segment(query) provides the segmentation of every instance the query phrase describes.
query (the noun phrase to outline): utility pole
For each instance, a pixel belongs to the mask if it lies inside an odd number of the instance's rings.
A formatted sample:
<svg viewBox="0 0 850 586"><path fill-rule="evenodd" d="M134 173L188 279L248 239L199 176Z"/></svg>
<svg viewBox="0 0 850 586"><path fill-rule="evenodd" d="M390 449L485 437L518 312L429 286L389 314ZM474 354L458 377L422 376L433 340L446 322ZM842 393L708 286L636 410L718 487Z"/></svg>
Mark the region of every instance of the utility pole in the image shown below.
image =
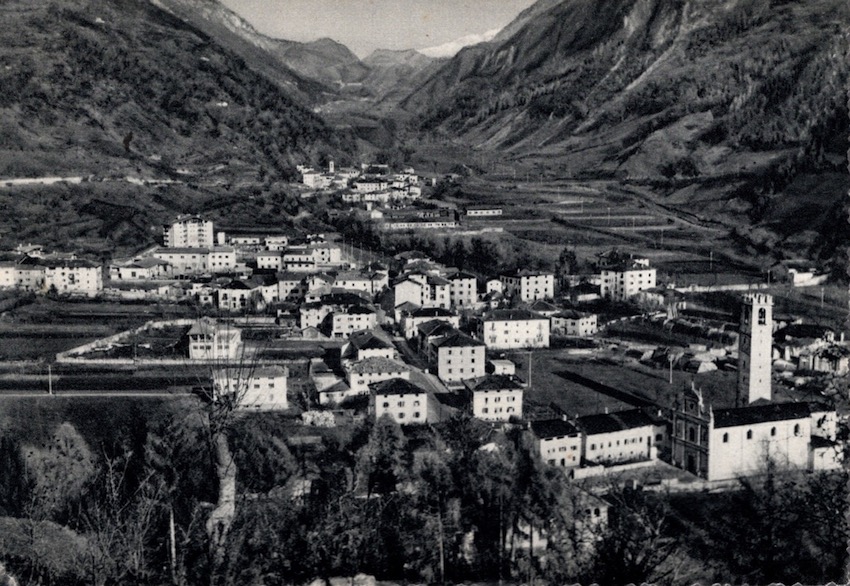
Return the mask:
<svg viewBox="0 0 850 586"><path fill-rule="evenodd" d="M528 388L531 389L532 383L532 364L533 354L531 350L529 350L527 354L528 354Z"/></svg>

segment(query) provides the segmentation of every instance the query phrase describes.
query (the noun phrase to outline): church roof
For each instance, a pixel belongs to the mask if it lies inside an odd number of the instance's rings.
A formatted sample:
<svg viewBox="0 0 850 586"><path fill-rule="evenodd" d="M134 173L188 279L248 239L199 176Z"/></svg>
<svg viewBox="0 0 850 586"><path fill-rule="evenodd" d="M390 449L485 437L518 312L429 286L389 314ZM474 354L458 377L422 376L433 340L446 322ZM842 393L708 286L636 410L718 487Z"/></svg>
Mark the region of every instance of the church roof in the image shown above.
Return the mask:
<svg viewBox="0 0 850 586"><path fill-rule="evenodd" d="M786 403L770 403L734 408L714 410L714 428L732 427L757 424L774 421L781 421L797 419L807 419L811 413L811 409L808 403L790 402Z"/></svg>

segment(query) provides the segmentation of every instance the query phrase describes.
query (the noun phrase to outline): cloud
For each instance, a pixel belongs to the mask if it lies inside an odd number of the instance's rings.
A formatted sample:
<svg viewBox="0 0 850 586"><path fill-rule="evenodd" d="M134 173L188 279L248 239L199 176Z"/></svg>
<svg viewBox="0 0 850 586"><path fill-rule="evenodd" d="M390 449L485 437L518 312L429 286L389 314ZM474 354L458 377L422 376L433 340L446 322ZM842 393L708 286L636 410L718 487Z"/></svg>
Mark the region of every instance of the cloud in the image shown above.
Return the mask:
<svg viewBox="0 0 850 586"><path fill-rule="evenodd" d="M492 29L480 34L473 34L467 35L440 45L417 50L419 52L430 57L450 57L454 55L464 47L473 45L491 40L498 33L500 29Z"/></svg>

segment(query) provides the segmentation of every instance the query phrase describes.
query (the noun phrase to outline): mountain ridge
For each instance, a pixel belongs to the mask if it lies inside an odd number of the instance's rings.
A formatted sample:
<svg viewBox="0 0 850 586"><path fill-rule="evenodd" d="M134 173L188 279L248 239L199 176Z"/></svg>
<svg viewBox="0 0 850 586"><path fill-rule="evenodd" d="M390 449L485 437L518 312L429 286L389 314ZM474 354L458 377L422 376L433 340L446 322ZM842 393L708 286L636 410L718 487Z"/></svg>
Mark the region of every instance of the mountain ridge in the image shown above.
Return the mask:
<svg viewBox="0 0 850 586"><path fill-rule="evenodd" d="M807 174L820 174L830 183L844 166L848 129L846 90L850 81L850 6L838 0L815 0L803 4L765 0L598 0L542 0L523 13L490 43L464 49L402 101L401 106L419 119L419 130L480 149L503 152L517 160L532 161L564 176L601 178L651 186L665 202L739 227L743 216L754 225L773 228L778 220L768 212L785 208L783 190ZM846 181L839 180L829 192L836 203L846 191ZM812 230L823 230L824 218Z"/></svg>

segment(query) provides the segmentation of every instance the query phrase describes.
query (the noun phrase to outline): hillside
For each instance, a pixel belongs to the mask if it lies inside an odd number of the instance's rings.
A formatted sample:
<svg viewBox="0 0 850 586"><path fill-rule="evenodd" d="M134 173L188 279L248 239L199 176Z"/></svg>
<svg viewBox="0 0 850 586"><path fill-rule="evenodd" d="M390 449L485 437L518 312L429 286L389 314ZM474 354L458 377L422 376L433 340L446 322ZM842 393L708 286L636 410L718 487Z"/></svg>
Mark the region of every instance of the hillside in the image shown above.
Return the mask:
<svg viewBox="0 0 850 586"><path fill-rule="evenodd" d="M0 229L3 244L13 244L24 237L53 246L77 246L84 250L108 250L113 246L134 248L151 243L157 232L150 229L177 211L199 210L201 204L244 193L247 185L260 185L295 176L295 164L316 159L321 152L339 157L353 151L353 141L298 104L274 83L246 66L244 62L199 31L143 0L50 2L16 0L0 4L0 160L0 178L82 177L82 185L35 185L1 184L0 201L4 214Z"/></svg>
<svg viewBox="0 0 850 586"><path fill-rule="evenodd" d="M818 234L840 218L848 182L845 173L848 129L846 91L850 77L850 5L843 0L788 1L780 0L540 0L489 43L464 49L401 103L405 109L419 116L419 129L485 150L500 150L558 175L620 181L648 188L661 204L711 220L724 221L752 243L769 248L784 239L815 254L830 247ZM817 201L799 195L803 185L808 192L816 185ZM766 234L755 234L753 227L767 229Z"/></svg>

